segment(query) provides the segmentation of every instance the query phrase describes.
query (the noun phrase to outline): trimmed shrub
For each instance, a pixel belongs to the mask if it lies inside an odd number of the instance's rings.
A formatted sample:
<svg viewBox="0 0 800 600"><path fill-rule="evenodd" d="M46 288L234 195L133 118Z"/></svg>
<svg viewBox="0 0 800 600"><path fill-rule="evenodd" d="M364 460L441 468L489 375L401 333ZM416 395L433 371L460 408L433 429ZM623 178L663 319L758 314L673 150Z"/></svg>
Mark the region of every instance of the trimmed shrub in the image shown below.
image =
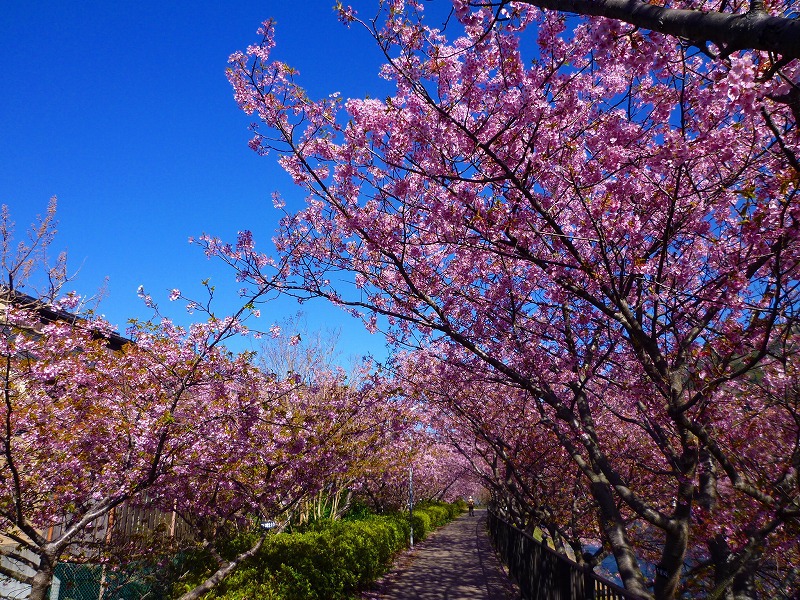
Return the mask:
<svg viewBox="0 0 800 600"><path fill-rule="evenodd" d="M326 527L318 524L312 531L277 534L270 537L258 554L244 566L227 578L207 597L222 600L243 600L257 598L271 600L347 600L356 591L367 587L390 568L395 555L408 546L410 528L408 514L395 513L383 516L368 515L358 520L352 518L329 523ZM415 540L421 540L433 529L446 523L463 511L449 505L437 504L424 504L414 510L413 524Z"/></svg>

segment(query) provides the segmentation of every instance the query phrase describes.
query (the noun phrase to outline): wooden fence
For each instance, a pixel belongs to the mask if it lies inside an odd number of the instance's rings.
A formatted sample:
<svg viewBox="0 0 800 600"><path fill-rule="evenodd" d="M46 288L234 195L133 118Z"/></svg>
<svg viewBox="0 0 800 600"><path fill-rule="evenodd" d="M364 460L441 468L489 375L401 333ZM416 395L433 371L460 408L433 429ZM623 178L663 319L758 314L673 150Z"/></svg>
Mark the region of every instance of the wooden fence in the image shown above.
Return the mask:
<svg viewBox="0 0 800 600"><path fill-rule="evenodd" d="M156 533L175 540L188 540L194 536L191 527L177 515L176 511L166 511L150 507L122 504L88 525L71 546L70 555L90 558L113 542L121 541L136 535ZM55 539L63 533L65 525L58 525L48 528L47 539ZM70 519L65 518L65 524Z"/></svg>

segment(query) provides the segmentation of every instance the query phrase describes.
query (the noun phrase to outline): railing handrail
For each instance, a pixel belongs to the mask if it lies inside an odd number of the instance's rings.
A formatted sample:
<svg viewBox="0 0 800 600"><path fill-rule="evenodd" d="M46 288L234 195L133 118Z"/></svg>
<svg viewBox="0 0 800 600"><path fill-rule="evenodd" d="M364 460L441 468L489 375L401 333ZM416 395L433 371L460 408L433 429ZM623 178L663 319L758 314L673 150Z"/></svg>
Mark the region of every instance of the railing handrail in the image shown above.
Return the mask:
<svg viewBox="0 0 800 600"><path fill-rule="evenodd" d="M615 583L599 575L590 567L578 564L577 562L551 548L545 543L536 539L530 534L520 529L502 517L493 510L488 510L490 517L502 523L517 534L522 536L537 546L555 559L585 578L588 577L614 593L618 597L628 600L642 600L640 596L635 594ZM511 562L506 555L503 559L510 568ZM586 598L595 598L594 591L591 595L587 595ZM512 573L515 577L519 578L519 574ZM492 527L490 518L490 528Z"/></svg>

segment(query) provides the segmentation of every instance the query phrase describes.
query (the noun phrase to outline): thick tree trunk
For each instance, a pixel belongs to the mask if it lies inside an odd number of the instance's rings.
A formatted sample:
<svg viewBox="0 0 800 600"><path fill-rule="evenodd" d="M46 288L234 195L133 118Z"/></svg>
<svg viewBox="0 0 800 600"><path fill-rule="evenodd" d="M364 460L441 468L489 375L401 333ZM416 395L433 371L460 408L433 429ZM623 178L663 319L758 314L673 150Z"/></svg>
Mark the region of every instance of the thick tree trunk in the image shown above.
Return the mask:
<svg viewBox="0 0 800 600"><path fill-rule="evenodd" d="M31 587L30 600L47 600L47 592L52 582L54 570L54 565L45 557L41 557L40 565L32 580Z"/></svg>
<svg viewBox="0 0 800 600"><path fill-rule="evenodd" d="M630 546L625 529L622 518L618 511L612 494L607 484L593 482L591 488L592 494L598 504L600 515L600 524L603 531L610 543L624 587L629 591L640 596L644 599L652 599L653 597L647 586L636 557Z"/></svg>
<svg viewBox="0 0 800 600"><path fill-rule="evenodd" d="M711 600L758 600L759 595L755 585L753 574L755 570L755 561L748 560L742 565L739 561L734 560L727 541L724 536L718 535L707 544L714 568L714 579L715 587L709 595Z"/></svg>
<svg viewBox="0 0 800 600"><path fill-rule="evenodd" d="M711 595L719 600L734 600L733 592L729 584L729 578L728 567L730 556L730 551L725 537L721 535L717 535L708 542L707 545L714 569L714 580L715 588Z"/></svg>
<svg viewBox="0 0 800 600"><path fill-rule="evenodd" d="M675 9L646 3L639 0L522 0L528 4L549 9L585 15L602 16L623 21L642 28L690 40L694 43L712 42L725 51L748 49L776 52L786 58L800 58L800 20L773 16L761 11L755 11L745 14L735 14L710 11Z"/></svg>
<svg viewBox="0 0 800 600"><path fill-rule="evenodd" d="M734 600L758 600L759 596L755 583L752 569L744 569L735 576L733 586L733 596Z"/></svg>
<svg viewBox="0 0 800 600"><path fill-rule="evenodd" d="M680 585L681 577L688 541L689 526L688 521L688 507L685 516L677 521L672 531L668 531L662 553L661 562L656 570L654 589L656 600L674 600L677 596L677 592Z"/></svg>

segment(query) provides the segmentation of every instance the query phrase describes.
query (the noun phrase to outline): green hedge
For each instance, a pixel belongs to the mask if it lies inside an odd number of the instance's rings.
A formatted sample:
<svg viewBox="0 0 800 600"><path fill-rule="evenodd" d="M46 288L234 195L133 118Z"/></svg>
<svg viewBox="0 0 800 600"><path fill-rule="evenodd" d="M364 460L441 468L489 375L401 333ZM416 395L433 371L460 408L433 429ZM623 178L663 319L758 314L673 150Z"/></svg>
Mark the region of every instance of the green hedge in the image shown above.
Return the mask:
<svg viewBox="0 0 800 600"><path fill-rule="evenodd" d="M409 544L409 522L407 514L393 514L386 516L368 516L359 520L346 520L334 522L321 530L279 534L270 537L259 553L249 562L227 578L207 597L222 600L246 600L256 598L268 600L343 600L352 597L353 593L367 587L381 575L388 571L396 554ZM414 508L413 524L415 540L422 540L432 530L448 522L464 510L461 506L429 503Z"/></svg>

